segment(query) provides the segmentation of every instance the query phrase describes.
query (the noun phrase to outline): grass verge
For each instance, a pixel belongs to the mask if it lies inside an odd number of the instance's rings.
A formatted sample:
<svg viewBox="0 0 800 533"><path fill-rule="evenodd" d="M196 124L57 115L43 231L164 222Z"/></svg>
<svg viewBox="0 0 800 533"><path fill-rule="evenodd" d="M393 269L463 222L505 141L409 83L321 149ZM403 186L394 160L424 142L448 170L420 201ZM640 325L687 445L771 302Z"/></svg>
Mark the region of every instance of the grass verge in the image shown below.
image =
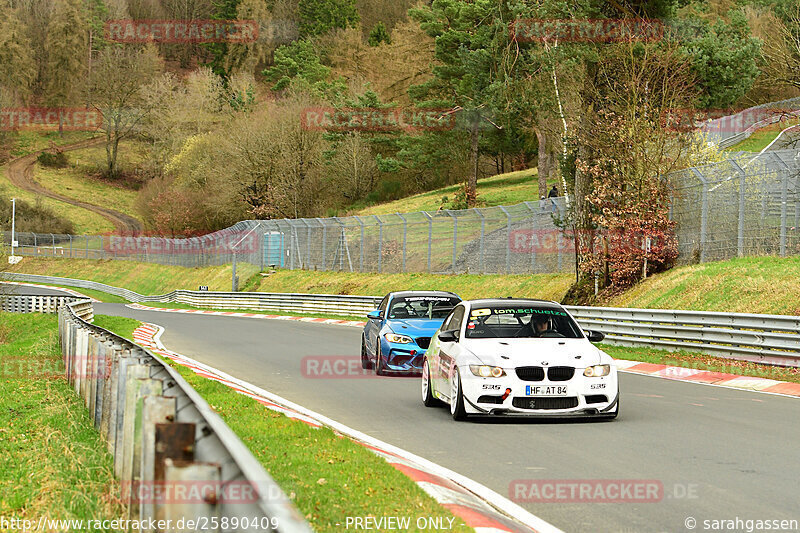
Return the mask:
<svg viewBox="0 0 800 533"><path fill-rule="evenodd" d="M420 289L453 291L465 298L517 296L553 300L560 300L572 282L573 276L569 274L505 275L487 274L441 275L424 273L390 274L331 272L323 271L282 270L268 276L260 276L257 266L239 262L237 269L241 286L253 291L377 295L383 295L391 291ZM207 285L211 291L230 291L231 265L193 268L124 261L26 257L21 263L8 268L9 272L46 275L91 280L129 289L144 295L157 295L180 289L196 290L199 285Z"/></svg>
<svg viewBox="0 0 800 533"><path fill-rule="evenodd" d="M193 268L126 261L81 259L39 258L25 257L22 262L6 270L11 273L22 273L74 278L95 281L118 287L126 288L145 295L158 295L178 289L197 290L199 285L208 285L210 290L229 291L231 286L231 265L211 267ZM259 267L241 262L237 266L237 272L242 284L258 273Z"/></svg>
<svg viewBox="0 0 800 533"><path fill-rule="evenodd" d="M364 447L325 428L317 429L273 411L220 383L197 375L190 370L168 361L202 396L242 440L303 514L316 532L335 532L343 530L347 516L391 516L412 517L412 525L417 517L435 517L452 518L452 515L403 474ZM96 323L123 336L131 333L140 323L130 318L96 316ZM453 522L453 531L462 532L473 531L456 518Z"/></svg>
<svg viewBox="0 0 800 533"><path fill-rule="evenodd" d="M455 292L464 299L513 296L545 299L560 301L575 277L570 274L500 275L491 274L483 275L469 274L455 275L442 275L422 273L392 274L296 271L284 270L263 278L256 290L266 292L290 292L313 293L369 295L382 296L388 292L400 290L443 290Z"/></svg>
<svg viewBox="0 0 800 533"><path fill-rule="evenodd" d="M739 151L754 152L760 152L774 140L782 130L792 125L800 123L796 118L792 120L786 120L776 124L771 125L754 132L747 138L726 150L733 152ZM782 139L787 138L784 135ZM780 140L775 146L781 142Z"/></svg>
<svg viewBox="0 0 800 533"><path fill-rule="evenodd" d="M605 305L623 307L702 310L707 311L800 315L800 256L784 257L750 257L678 267L651 277L620 295L610 299Z"/></svg>
<svg viewBox="0 0 800 533"><path fill-rule="evenodd" d="M68 385L64 377L57 334L57 316L51 315L0 313L0 362L4 371L0 384L0 457L0 516L38 521L40 517L62 520L114 519L126 516L126 511L112 497L119 493L113 474L113 458L107 453L105 444L94 428L80 399Z"/></svg>
<svg viewBox="0 0 800 533"><path fill-rule="evenodd" d="M539 199L538 186L538 174L536 169L521 170L480 179L477 186L478 200L486 207L502 205L512 205L527 201L534 201ZM377 215L394 213L398 212L435 211L441 206L443 197L452 199L457 190L461 188L463 184L456 184L450 186L396 200L359 209L353 214L360 215ZM550 180L548 184L548 188L555 184L555 180Z"/></svg>

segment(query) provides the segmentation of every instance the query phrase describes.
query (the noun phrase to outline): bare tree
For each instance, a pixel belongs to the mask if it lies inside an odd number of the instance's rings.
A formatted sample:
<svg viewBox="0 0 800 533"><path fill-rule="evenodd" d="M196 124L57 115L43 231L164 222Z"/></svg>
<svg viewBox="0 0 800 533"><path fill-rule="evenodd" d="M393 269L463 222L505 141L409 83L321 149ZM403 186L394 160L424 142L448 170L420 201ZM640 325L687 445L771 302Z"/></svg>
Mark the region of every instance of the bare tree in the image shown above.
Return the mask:
<svg viewBox="0 0 800 533"><path fill-rule="evenodd" d="M140 48L111 46L101 52L92 72L90 102L102 115L103 121L102 128L105 133L107 162L106 174L114 179L119 173L117 159L120 141L133 135L149 112L147 100L142 93L142 87L156 76L161 67L159 58L154 48L150 46Z"/></svg>

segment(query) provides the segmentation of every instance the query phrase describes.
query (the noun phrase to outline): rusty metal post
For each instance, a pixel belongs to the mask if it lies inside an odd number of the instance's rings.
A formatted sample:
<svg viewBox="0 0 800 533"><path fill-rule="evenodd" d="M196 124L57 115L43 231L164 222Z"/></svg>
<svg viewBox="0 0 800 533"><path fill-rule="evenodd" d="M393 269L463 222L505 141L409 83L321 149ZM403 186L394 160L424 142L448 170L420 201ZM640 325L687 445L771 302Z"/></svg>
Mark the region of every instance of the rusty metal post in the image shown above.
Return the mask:
<svg viewBox="0 0 800 533"><path fill-rule="evenodd" d="M168 424L174 421L176 416L176 398L158 397L150 396L143 399L140 464L138 470L134 470L134 477L139 479L142 485L149 487L153 486L155 477L156 449L156 428L158 424ZM149 501L139 502L139 520L145 520L155 516L155 507L152 499ZM142 530L150 533L154 530L144 529Z"/></svg>
<svg viewBox="0 0 800 533"><path fill-rule="evenodd" d="M166 519L171 526L168 532L182 533L185 529L185 521L189 520L208 519L208 525L218 524L220 495L217 491L221 491L221 470L220 465L213 463L203 463L197 462L186 464L169 459L165 459L165 482L168 486L185 484L189 485L199 482L205 487L217 486L216 491L206 490L203 501L189 500L185 502L171 502L164 507ZM203 530L206 531L220 531L217 527ZM184 524L179 523L184 519Z"/></svg>

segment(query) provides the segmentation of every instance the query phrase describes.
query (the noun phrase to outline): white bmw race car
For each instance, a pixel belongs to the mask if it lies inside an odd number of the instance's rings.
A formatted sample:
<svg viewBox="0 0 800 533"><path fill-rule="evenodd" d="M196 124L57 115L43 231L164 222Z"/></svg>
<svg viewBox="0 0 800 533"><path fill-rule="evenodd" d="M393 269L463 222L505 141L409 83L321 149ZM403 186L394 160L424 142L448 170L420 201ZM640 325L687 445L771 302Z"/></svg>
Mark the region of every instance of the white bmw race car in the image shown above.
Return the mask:
<svg viewBox="0 0 800 533"><path fill-rule="evenodd" d="M449 404L453 419L462 420L469 415L505 416L587 417L614 418L619 414L619 395L617 369L612 358L591 343L603 340L603 333L582 330L571 315L558 303L539 300L494 299L463 301L456 306L433 337L422 366L422 395L425 406L435 406L441 401Z"/></svg>

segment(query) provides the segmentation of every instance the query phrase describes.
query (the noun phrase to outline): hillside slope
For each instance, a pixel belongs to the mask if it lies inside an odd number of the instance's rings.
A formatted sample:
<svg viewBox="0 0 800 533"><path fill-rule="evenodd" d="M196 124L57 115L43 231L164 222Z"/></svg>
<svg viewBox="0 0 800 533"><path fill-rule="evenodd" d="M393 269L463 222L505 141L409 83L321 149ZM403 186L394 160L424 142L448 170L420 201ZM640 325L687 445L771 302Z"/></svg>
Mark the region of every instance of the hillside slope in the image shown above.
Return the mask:
<svg viewBox="0 0 800 533"><path fill-rule="evenodd" d="M800 315L800 256L783 258L773 257L753 257L679 267L651 277L642 283L609 301L607 305L621 307L689 309L695 310Z"/></svg>

